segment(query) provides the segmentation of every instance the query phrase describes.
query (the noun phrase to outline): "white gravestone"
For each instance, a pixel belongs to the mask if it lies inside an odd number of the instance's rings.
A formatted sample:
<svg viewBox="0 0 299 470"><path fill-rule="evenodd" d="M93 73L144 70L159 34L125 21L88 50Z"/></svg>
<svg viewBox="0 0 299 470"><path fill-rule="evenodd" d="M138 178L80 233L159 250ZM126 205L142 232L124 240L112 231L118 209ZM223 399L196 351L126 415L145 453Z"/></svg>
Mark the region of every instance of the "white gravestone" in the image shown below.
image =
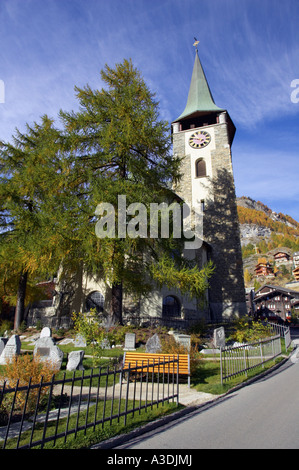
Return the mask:
<svg viewBox="0 0 299 470"><path fill-rule="evenodd" d="M34 356L39 356L41 361L50 361L56 368L60 369L62 364L63 358L63 351L59 347L55 345L53 338L49 337L43 337L36 341L34 352Z"/></svg>
<svg viewBox="0 0 299 470"><path fill-rule="evenodd" d="M161 351L162 347L159 336L156 334L153 335L153 336L149 338L146 344L146 352L151 353L158 353Z"/></svg>
<svg viewBox="0 0 299 470"><path fill-rule="evenodd" d="M189 335L180 334L176 334L175 336L174 334L175 339L179 344L183 346L189 351L190 351L191 343L191 336Z"/></svg>
<svg viewBox="0 0 299 470"><path fill-rule="evenodd" d="M131 350L136 350L135 345L136 347L136 334L134 333L126 333L125 338L125 343L124 350L133 351Z"/></svg>
<svg viewBox="0 0 299 470"><path fill-rule="evenodd" d="M74 346L77 347L86 347L87 345L86 341L83 335L79 334L77 334L74 340Z"/></svg>
<svg viewBox="0 0 299 470"><path fill-rule="evenodd" d="M0 358L0 364L3 365L5 364L12 359L17 355L19 355L21 350L21 342L19 336L20 335L14 335L9 338L9 339L6 344L5 347L2 352Z"/></svg>
<svg viewBox="0 0 299 470"><path fill-rule="evenodd" d="M68 361L66 369L69 371L80 370L84 370L83 364L82 363L84 356L85 353L84 350L79 350L77 351L72 351L68 356Z"/></svg>
<svg viewBox="0 0 299 470"><path fill-rule="evenodd" d="M213 343L214 347L216 348L225 347L225 332L224 327L221 327L214 330Z"/></svg>
<svg viewBox="0 0 299 470"><path fill-rule="evenodd" d="M50 328L48 327L44 327L41 332L40 334L40 338L46 337L50 337L52 336L52 332Z"/></svg>
<svg viewBox="0 0 299 470"><path fill-rule="evenodd" d="M4 337L0 337L0 356L3 351L7 343L8 339L9 338Z"/></svg>

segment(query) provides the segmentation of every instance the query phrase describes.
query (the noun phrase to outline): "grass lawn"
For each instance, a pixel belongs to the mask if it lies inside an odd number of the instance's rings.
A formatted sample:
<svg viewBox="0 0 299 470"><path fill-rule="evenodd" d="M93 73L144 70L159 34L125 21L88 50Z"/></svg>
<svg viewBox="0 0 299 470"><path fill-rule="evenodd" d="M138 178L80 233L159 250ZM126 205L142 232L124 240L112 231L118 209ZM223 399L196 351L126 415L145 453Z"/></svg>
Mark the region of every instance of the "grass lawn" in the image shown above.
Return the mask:
<svg viewBox="0 0 299 470"><path fill-rule="evenodd" d="M70 416L70 419L64 418L59 420L59 424L56 431L56 420L48 422L45 437L50 437L56 435L61 436L44 444L43 448L48 449L81 449L88 448L102 441L130 431L147 423L178 410L183 407L174 403L166 403L150 406L145 410L137 411L128 415L125 423L123 415L119 418L114 418L110 424L111 400L107 400L104 407L104 403L100 400L96 410L95 405L89 407L88 417L86 411L81 411L78 419L76 414ZM42 439L44 431L44 427L43 423L38 423L35 427L33 435L31 430L22 433L21 439L19 443L19 447L28 445L31 439L32 444ZM85 431L80 429L77 433L73 432L65 438L64 434L68 431L73 431L80 426L85 427L87 422L91 426ZM13 438L8 440L6 447L8 449L16 449L17 438ZM95 415L97 420L102 420L104 416L108 422L94 426ZM118 403L114 401L113 410L113 415L118 415ZM126 401L122 400L120 408L120 412L124 411ZM42 447L38 445L32 448L38 449ZM133 403L129 402L127 406L131 407Z"/></svg>
<svg viewBox="0 0 299 470"><path fill-rule="evenodd" d="M200 365L192 376L191 379L191 386L197 391L219 395L225 393L239 384L243 383L259 374L261 374L275 365L284 358L280 355L279 357L264 364L264 366L258 366L246 373L248 374L241 374L226 381L221 386L220 362L217 360L202 361Z"/></svg>

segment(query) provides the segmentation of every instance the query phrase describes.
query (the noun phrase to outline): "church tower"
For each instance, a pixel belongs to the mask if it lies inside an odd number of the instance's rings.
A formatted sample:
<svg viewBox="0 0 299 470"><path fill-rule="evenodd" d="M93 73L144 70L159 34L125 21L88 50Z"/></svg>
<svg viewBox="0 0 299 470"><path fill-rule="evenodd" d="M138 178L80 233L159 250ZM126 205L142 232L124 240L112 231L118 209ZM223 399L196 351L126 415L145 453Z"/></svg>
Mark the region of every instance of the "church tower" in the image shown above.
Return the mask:
<svg viewBox="0 0 299 470"><path fill-rule="evenodd" d="M196 49L195 59L186 107L181 115L172 123L173 141L173 153L182 159L182 178L176 192L189 206L194 211L202 213L203 225L203 238L204 246L208 248L208 256L214 263L216 267L214 274L211 279L208 297L210 320L217 321L237 317L246 314L246 306L239 224L237 210L233 172L231 149L236 129L227 111L216 106L213 98Z"/></svg>

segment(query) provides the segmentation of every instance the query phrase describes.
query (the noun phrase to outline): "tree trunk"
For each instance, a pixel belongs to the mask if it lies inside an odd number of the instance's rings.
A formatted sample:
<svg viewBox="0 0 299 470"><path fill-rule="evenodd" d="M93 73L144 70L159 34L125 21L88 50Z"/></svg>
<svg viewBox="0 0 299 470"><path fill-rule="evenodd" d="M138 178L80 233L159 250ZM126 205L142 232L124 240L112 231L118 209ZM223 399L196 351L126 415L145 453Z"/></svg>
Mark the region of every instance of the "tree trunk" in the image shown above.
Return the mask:
<svg viewBox="0 0 299 470"><path fill-rule="evenodd" d="M17 330L19 328L24 317L25 309L25 304L26 288L27 284L28 272L24 271L25 272L21 272L19 282L17 294L17 299L15 312L14 325L14 330Z"/></svg>
<svg viewBox="0 0 299 470"><path fill-rule="evenodd" d="M111 301L112 307L112 319L117 322L121 325L123 324L122 319L122 283L118 284L113 284L112 287L112 303Z"/></svg>

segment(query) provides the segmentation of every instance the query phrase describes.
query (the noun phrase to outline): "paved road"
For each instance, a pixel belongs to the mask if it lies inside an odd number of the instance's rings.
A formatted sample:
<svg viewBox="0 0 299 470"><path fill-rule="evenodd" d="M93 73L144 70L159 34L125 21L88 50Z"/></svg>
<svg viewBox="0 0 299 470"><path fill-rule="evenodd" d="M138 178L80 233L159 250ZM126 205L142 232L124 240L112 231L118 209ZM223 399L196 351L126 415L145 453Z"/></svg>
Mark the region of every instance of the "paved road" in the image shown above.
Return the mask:
<svg viewBox="0 0 299 470"><path fill-rule="evenodd" d="M246 387L242 388L223 398L214 405L202 408L179 420L166 426L136 438L120 447L122 449L258 449L299 449L299 354L296 358L297 350L290 359L275 372Z"/></svg>

